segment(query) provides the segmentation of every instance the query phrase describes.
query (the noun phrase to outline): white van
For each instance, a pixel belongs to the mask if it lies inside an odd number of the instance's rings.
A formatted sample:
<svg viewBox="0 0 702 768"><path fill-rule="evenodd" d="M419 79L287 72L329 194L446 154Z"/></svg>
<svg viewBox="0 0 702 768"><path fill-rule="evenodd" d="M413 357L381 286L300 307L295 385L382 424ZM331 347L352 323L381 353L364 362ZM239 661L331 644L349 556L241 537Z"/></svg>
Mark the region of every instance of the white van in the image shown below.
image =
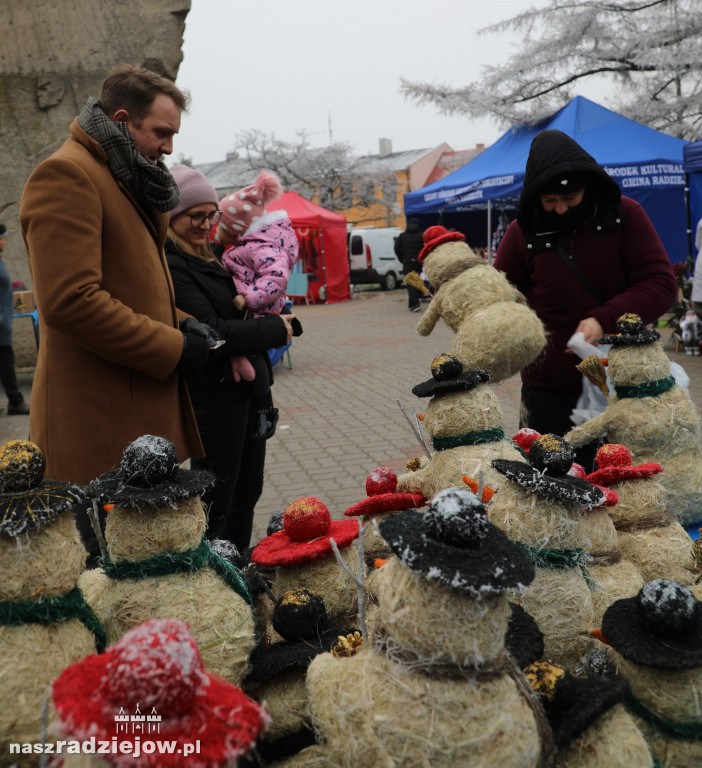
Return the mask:
<svg viewBox="0 0 702 768"><path fill-rule="evenodd" d="M350 274L350 283L355 284L368 284L379 283L384 290L391 290L398 287L402 279L402 265L394 251L395 241L402 231L399 227L388 227L384 228L353 228L348 233L348 250Z"/></svg>

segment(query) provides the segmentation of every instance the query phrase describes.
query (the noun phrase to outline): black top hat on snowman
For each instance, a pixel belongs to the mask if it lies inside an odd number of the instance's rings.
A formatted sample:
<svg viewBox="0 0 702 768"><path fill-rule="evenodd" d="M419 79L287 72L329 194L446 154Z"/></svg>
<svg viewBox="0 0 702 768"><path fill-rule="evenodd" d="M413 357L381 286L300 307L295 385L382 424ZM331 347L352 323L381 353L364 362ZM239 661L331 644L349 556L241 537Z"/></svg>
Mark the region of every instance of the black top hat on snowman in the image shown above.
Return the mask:
<svg viewBox="0 0 702 768"><path fill-rule="evenodd" d="M523 668L541 658L544 652L544 637L535 619L518 604L510 602L511 614L505 635L505 646L519 667Z"/></svg>
<svg viewBox="0 0 702 768"><path fill-rule="evenodd" d="M144 505L155 505L173 504L177 501L200 495L214 484L215 478L212 472L201 470L187 470L181 469L174 445L165 438L145 434L130 444L124 451L120 468L106 473L91 482L89 486L89 494L100 503L112 503L138 508Z"/></svg>
<svg viewBox="0 0 702 768"><path fill-rule="evenodd" d="M485 506L468 489L450 488L436 493L426 513L412 510L392 515L379 523L381 534L403 564L431 581L435 581L447 587L467 591L477 598L499 594L511 588L525 588L535 577L535 568L519 546L488 520Z"/></svg>
<svg viewBox="0 0 702 768"><path fill-rule="evenodd" d="M571 741L581 734L602 715L625 698L629 691L629 683L620 676L588 678L576 678L570 672L559 665L546 661L537 661L524 669L525 676L537 694L543 706L552 729L556 746L560 748L567 746Z"/></svg>
<svg viewBox="0 0 702 768"><path fill-rule="evenodd" d="M601 506L607 499L605 492L582 479L568 473L573 463L574 454L572 446L563 438L553 434L545 434L536 439L532 444L528 456L528 462L500 459L494 459L491 464L496 470L513 482L537 495L552 501L576 503L590 507Z"/></svg>
<svg viewBox="0 0 702 768"><path fill-rule="evenodd" d="M635 597L618 600L607 609L602 619L602 632L606 641L623 657L635 663L661 669L680 670L702 666L702 605L689 589L672 580L658 579L646 583Z"/></svg>
<svg viewBox="0 0 702 768"><path fill-rule="evenodd" d="M660 334L656 331L647 329L639 315L631 313L626 313L618 318L616 325L617 333L613 334L607 334L600 340L599 344L609 344L616 347L647 345L656 341L660 338Z"/></svg>
<svg viewBox="0 0 702 768"><path fill-rule="evenodd" d="M43 479L46 463L45 456L37 445L27 440L11 440L0 447L0 534L15 537L32 530L40 528L52 522L74 503L83 501L86 497L83 489L75 484L47 479Z"/></svg>
<svg viewBox="0 0 702 768"><path fill-rule="evenodd" d="M314 658L321 653L330 651L338 642L339 635L346 635L355 631L351 628L329 627L325 605L321 596L304 588L297 588L285 592L276 602L272 617L273 628L285 640L265 646L261 646L254 650L250 658L251 670L247 679L251 681L262 681L272 678L293 667L306 669Z"/></svg>
<svg viewBox="0 0 702 768"><path fill-rule="evenodd" d="M488 382L491 378L491 374L481 369L476 369L468 371L464 371L462 362L457 358L449 354L443 353L434 358L431 365L432 378L414 386L411 392L418 397L430 397L451 392L470 391L480 384Z"/></svg>

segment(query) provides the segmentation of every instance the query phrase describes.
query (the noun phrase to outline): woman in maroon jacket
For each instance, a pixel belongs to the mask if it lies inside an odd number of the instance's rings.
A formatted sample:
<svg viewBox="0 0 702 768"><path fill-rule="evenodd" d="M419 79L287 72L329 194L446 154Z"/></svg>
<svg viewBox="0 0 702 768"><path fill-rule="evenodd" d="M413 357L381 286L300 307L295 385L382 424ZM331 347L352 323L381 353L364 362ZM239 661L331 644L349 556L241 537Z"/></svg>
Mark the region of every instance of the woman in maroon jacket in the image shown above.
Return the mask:
<svg viewBox="0 0 702 768"><path fill-rule="evenodd" d="M516 220L510 224L498 249L495 264L527 297L529 304L547 328L549 341L540 358L522 371L522 426L563 435L573 426L569 416L581 393L582 377L575 367L581 360L566 350L566 342L575 331L583 331L586 341L596 345L604 334L616 332L616 318L627 312L637 313L646 324L656 320L673 306L678 288L670 261L658 236L642 206L622 195L618 185L584 149L562 131L544 130L533 139L527 162L523 189L518 203Z"/></svg>

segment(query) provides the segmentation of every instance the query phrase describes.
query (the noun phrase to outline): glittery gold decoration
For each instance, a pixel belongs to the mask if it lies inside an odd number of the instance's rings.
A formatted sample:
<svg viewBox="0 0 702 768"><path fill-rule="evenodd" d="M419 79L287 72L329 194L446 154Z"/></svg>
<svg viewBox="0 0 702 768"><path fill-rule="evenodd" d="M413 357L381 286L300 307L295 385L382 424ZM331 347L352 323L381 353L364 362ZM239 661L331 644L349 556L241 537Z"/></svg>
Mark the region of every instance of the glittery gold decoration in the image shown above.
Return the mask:
<svg viewBox="0 0 702 768"><path fill-rule="evenodd" d="M10 440L0 448L0 533L15 536L47 524L55 520L59 513L80 499L80 490L75 486L67 483L43 479L46 463L45 457L39 447L27 440Z"/></svg>
<svg viewBox="0 0 702 768"><path fill-rule="evenodd" d="M694 566L697 570L702 570L702 538L697 538L692 544L692 558ZM702 536L702 529L700 529L701 533L700 535Z"/></svg>
<svg viewBox="0 0 702 768"><path fill-rule="evenodd" d="M355 631L353 634L349 634L345 637L343 636L339 636L339 643L330 651L335 658L341 658L354 656L363 644L364 640L359 631Z"/></svg>
<svg viewBox="0 0 702 768"><path fill-rule="evenodd" d="M545 661L537 661L525 668L524 673L531 687L538 693L542 694L549 700L553 698L558 683L565 678L566 673L564 668L558 665Z"/></svg>
<svg viewBox="0 0 702 768"><path fill-rule="evenodd" d="M0 492L4 493L27 490L39 485L43 477L46 465L46 461L39 447L27 440L10 440L0 450Z"/></svg>
<svg viewBox="0 0 702 768"><path fill-rule="evenodd" d="M421 459L418 457L413 457L407 461L406 466L406 471L409 472L415 471L421 468Z"/></svg>

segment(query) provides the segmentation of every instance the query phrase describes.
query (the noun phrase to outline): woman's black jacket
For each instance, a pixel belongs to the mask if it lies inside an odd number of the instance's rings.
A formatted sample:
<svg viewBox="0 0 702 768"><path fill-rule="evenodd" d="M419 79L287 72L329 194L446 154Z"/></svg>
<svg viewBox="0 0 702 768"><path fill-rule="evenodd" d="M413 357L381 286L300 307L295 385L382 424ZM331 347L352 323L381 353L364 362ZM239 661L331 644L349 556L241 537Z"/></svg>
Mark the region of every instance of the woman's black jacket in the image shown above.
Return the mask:
<svg viewBox="0 0 702 768"><path fill-rule="evenodd" d="M178 308L215 329L226 342L210 359L203 370L188 380L189 386L235 389L249 387L247 382L235 383L228 358L234 355L263 354L269 349L284 346L287 342L287 332L284 321L278 316L243 319L243 313L236 309L233 302L236 292L232 277L215 261L206 261L186 253L170 240L166 240L165 252L173 283L176 303Z"/></svg>

